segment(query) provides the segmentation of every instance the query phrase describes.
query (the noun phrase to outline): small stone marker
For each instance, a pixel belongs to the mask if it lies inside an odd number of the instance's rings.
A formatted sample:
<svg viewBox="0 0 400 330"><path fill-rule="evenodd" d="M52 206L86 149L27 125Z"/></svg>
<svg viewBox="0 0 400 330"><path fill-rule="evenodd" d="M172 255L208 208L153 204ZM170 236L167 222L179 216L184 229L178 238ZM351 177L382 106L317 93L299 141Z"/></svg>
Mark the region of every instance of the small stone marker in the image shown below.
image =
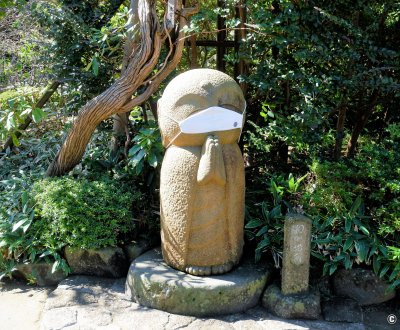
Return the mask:
<svg viewBox="0 0 400 330"><path fill-rule="evenodd" d="M275 315L285 318L292 319L298 318L305 319L318 319L321 313L320 296L318 290L309 290L309 277L311 234L311 220L300 214L290 214L286 216L284 227L284 245L283 258L282 281L281 289L275 284L270 285L265 291L262 300L262 305Z"/></svg>
<svg viewBox="0 0 400 330"><path fill-rule="evenodd" d="M282 281L282 286L281 290L284 295L302 293L308 291L309 279L311 230L311 220L308 218L300 214L291 214L286 217L284 228L284 245L283 258Z"/></svg>

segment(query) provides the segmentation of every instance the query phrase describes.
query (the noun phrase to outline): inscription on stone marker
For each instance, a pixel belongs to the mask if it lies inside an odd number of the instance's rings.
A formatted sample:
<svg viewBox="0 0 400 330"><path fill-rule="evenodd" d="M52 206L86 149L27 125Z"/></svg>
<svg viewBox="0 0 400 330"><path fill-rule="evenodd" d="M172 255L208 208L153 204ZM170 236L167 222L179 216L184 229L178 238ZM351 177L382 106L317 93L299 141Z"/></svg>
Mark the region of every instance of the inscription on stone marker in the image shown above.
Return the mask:
<svg viewBox="0 0 400 330"><path fill-rule="evenodd" d="M284 247L283 258L282 281L282 294L294 294L308 291L309 277L310 244L311 238L311 220L303 215L297 214L291 214L286 217L284 228Z"/></svg>
<svg viewBox="0 0 400 330"><path fill-rule="evenodd" d="M292 263L296 265L300 265L304 263L306 261L307 257L307 251L305 251L303 241L305 230L305 226L302 224L296 224L296 223L292 225L290 229L290 233L291 241L289 241L291 251L291 255L290 253Z"/></svg>

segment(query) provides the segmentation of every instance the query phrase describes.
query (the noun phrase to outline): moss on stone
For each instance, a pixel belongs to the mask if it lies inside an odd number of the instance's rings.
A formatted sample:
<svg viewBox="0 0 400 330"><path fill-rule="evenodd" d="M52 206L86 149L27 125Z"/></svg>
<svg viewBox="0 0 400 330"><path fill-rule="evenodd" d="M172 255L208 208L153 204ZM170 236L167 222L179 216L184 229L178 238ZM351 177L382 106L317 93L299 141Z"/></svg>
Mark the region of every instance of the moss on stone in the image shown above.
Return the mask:
<svg viewBox="0 0 400 330"><path fill-rule="evenodd" d="M293 307L293 308L296 313L304 313L305 309L304 303L298 301L297 303L296 301Z"/></svg>
<svg viewBox="0 0 400 330"><path fill-rule="evenodd" d="M264 307L277 316L290 319L291 318L318 319L320 312L320 297L318 293L311 292L293 295L284 295L277 285L273 284L268 287L265 292L262 301Z"/></svg>
<svg viewBox="0 0 400 330"><path fill-rule="evenodd" d="M166 266L159 255L154 250L146 253L136 259L131 266L126 283L129 288L127 290L135 301L143 305L179 314L198 316L208 316L240 312L255 306L258 302L270 274L267 267L261 270L251 263L246 263L226 274L209 277L200 277L188 275Z"/></svg>

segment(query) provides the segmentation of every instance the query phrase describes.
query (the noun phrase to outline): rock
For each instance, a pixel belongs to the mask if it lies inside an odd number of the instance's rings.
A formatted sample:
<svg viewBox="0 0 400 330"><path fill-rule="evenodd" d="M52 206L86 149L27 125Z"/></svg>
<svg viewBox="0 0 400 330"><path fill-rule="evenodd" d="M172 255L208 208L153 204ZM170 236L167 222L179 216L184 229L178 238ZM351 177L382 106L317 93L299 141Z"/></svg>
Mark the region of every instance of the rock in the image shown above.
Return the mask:
<svg viewBox="0 0 400 330"><path fill-rule="evenodd" d="M392 330L399 329L400 305L400 299L393 299L393 300L377 305L371 305L362 307L364 318L364 322L367 330ZM394 323L392 322L397 321Z"/></svg>
<svg viewBox="0 0 400 330"><path fill-rule="evenodd" d="M336 322L342 322L359 323L363 322L363 315L362 310L358 303L354 300L349 298L334 297L322 303L322 310L325 321Z"/></svg>
<svg viewBox="0 0 400 330"><path fill-rule="evenodd" d="M19 264L15 267L17 268L15 275L17 277L21 277L29 282L34 279L38 286L54 286L67 277L62 270L58 270L52 273L53 264L42 262L38 263L30 264Z"/></svg>
<svg viewBox="0 0 400 330"><path fill-rule="evenodd" d="M257 266L249 262L241 265L229 273L217 276L200 277L183 273L168 266L163 260L160 250L156 249L145 253L139 257L131 264L126 283L126 292L132 299L142 305L178 314L197 316L219 315L240 312L257 305L263 289L270 275L269 267L263 266Z"/></svg>
<svg viewBox="0 0 400 330"><path fill-rule="evenodd" d="M279 317L290 319L319 319L321 312L319 292L315 291L304 293L288 295L284 295L276 284L271 284L266 290L262 299L262 305L273 314Z"/></svg>
<svg viewBox="0 0 400 330"><path fill-rule="evenodd" d="M65 250L65 256L73 274L88 275L116 278L126 276L128 268L127 259L122 249L118 247L109 247L101 249L83 249L67 247Z"/></svg>
<svg viewBox="0 0 400 330"><path fill-rule="evenodd" d="M123 249L125 254L127 258L128 263L131 264L134 259L135 259L142 254L147 251L151 248L151 246L148 241L142 240L138 240L140 241L135 241L130 244L124 246Z"/></svg>
<svg viewBox="0 0 400 330"><path fill-rule="evenodd" d="M313 278L311 282L311 286L314 287L319 290L321 297L321 299L325 298L329 298L333 296L332 287L330 279L332 279L328 276L324 276L320 278Z"/></svg>
<svg viewBox="0 0 400 330"><path fill-rule="evenodd" d="M387 301L395 297L395 291L386 292L388 285L381 279L375 275L373 271L359 268L349 269L350 270L341 269L333 276L333 286L335 295L351 298L355 300L362 306L377 304Z"/></svg>

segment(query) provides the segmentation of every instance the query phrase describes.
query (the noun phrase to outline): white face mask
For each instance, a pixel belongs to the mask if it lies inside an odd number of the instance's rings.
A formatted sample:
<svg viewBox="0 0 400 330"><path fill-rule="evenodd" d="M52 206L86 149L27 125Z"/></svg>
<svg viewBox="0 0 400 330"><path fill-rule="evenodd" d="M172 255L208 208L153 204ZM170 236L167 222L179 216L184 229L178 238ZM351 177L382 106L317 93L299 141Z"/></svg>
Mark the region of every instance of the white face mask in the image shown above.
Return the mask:
<svg viewBox="0 0 400 330"><path fill-rule="evenodd" d="M208 133L220 131L224 131L234 129L240 129L240 136L242 130L245 111L241 114L226 108L216 106L212 106L191 115L186 119L178 121L168 116L167 117L179 124L180 131L170 142L166 148L168 148L176 139L181 133L190 134Z"/></svg>

